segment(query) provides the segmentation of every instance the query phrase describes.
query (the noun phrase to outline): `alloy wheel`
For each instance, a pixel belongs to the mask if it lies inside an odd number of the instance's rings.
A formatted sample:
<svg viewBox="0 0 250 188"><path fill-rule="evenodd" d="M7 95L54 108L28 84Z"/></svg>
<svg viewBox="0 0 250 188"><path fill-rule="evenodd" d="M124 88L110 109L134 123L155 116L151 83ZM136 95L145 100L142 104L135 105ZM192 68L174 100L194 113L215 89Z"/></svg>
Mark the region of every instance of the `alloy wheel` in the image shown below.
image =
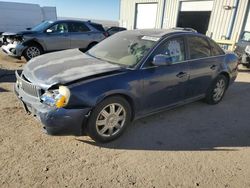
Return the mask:
<svg viewBox="0 0 250 188"><path fill-rule="evenodd" d="M27 55L29 59L31 59L37 56L41 55L41 53L38 47L34 46L31 46L30 48L29 46L26 52Z"/></svg>
<svg viewBox="0 0 250 188"><path fill-rule="evenodd" d="M223 96L226 88L226 84L224 80L225 79L222 79L218 80L215 87L213 91L213 98L215 102L216 100L216 102L220 100L221 100L221 99Z"/></svg>
<svg viewBox="0 0 250 188"><path fill-rule="evenodd" d="M113 103L104 107L100 112L97 117L96 122L96 129L99 135L105 137L110 137L116 135L123 127L126 120L126 112L123 106L117 103Z"/></svg>

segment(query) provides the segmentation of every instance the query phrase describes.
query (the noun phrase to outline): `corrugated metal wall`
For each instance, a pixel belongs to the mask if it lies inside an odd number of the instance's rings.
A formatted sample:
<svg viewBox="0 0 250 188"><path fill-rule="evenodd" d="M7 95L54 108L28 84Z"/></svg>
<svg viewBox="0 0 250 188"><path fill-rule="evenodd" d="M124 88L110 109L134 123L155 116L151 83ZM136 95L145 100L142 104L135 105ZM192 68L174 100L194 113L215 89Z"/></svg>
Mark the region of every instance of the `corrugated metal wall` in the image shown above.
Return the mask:
<svg viewBox="0 0 250 188"><path fill-rule="evenodd" d="M233 6L234 0L214 0L213 10L212 11L210 19L210 23L207 31L212 33L212 38L217 39L222 39L224 35L225 36L226 36L230 22L230 19L233 13L233 9L227 10L226 10L222 7L227 5L232 6ZM236 17L234 24L232 35L232 39L237 36L237 38L240 34L242 27L243 27L244 19L246 15L248 0L239 0L238 9Z"/></svg>
<svg viewBox="0 0 250 188"><path fill-rule="evenodd" d="M214 0L213 7L208 28L208 34L211 35L213 39L221 39L226 36L233 10L226 10L222 7L226 5L233 6L234 0ZM163 7L163 0L121 0L120 17L120 24L130 29L134 29L135 13L136 3L143 3L158 2L158 11L157 15L156 28L160 28L161 24L161 20ZM163 23L163 27L166 28L176 27L180 6L181 2L186 1L191 1L189 0L166 0L165 13L164 21ZM232 35L233 39L237 34L237 38L239 36L244 22L244 18L246 14L248 2L250 0L239 0L238 10L237 12L236 19L234 25Z"/></svg>

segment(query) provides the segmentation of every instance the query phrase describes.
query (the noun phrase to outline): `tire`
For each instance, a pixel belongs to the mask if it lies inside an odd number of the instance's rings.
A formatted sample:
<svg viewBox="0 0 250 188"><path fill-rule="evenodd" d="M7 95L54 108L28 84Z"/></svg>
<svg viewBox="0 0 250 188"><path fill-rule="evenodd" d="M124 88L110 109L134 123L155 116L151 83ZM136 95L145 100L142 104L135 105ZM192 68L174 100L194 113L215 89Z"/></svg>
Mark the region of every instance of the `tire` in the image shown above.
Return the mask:
<svg viewBox="0 0 250 188"><path fill-rule="evenodd" d="M225 92L226 92L228 83L228 79L223 75L219 75L212 83L207 92L205 100L207 103L212 105L217 104L221 101L224 96Z"/></svg>
<svg viewBox="0 0 250 188"><path fill-rule="evenodd" d="M105 99L95 107L90 116L87 123L87 132L88 134L94 141L103 143L111 141L117 138L122 135L126 128L130 123L131 119L131 108L129 103L123 98L118 96L113 96L115 97L110 97L106 99ZM114 112L116 113L112 113L112 111Z"/></svg>
<svg viewBox="0 0 250 188"><path fill-rule="evenodd" d="M39 45L35 44L32 44L28 46L23 53L23 55L27 61L28 61L33 58L42 54L43 54L43 50Z"/></svg>

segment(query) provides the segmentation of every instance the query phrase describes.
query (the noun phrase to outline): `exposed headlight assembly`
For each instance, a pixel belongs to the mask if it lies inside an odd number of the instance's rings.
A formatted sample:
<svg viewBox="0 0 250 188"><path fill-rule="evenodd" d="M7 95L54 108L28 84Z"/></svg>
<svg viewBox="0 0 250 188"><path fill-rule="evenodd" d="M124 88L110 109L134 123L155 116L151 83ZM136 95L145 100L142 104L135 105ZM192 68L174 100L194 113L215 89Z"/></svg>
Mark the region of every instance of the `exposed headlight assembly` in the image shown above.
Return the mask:
<svg viewBox="0 0 250 188"><path fill-rule="evenodd" d="M65 107L68 103L70 96L70 90L65 86L59 86L59 89L54 90L50 91L46 91L41 97L41 99L42 103L46 104L52 107L55 107L60 108Z"/></svg>

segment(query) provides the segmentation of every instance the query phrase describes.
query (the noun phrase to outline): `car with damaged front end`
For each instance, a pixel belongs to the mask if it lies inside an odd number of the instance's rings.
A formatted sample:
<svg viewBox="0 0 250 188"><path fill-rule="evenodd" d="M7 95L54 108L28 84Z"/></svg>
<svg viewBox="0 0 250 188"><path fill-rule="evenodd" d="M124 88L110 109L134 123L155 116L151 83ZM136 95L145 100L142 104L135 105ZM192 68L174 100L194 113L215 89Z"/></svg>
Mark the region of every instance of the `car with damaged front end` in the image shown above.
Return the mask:
<svg viewBox="0 0 250 188"><path fill-rule="evenodd" d="M235 52L240 58L241 62L242 65L248 68L250 68L250 31L244 31L242 34L240 39L236 45Z"/></svg>
<svg viewBox="0 0 250 188"><path fill-rule="evenodd" d="M55 21L45 21L32 28L29 28L25 31L21 31L16 33L10 32L6 32L2 33L1 41L2 45L2 50L10 56L15 57L20 59L23 55L27 61L44 53L49 52L58 51L68 49L79 48L83 50L89 49L99 42L106 38L107 34L101 24L96 23L89 21L65 20L59 20Z"/></svg>
<svg viewBox="0 0 250 188"><path fill-rule="evenodd" d="M43 124L44 128L48 134L68 134L81 135L85 133L95 140L101 142L110 141L120 136L131 121L163 110L168 109L201 99L205 99L210 104L216 104L221 101L229 85L233 83L237 75L238 57L232 53L226 53L213 41L207 37L192 31L176 29L163 30L153 29L151 30L137 30L120 32L104 40L85 53L75 49L47 54L34 58L26 64L22 72L16 72L17 81L15 85L15 91L27 111L37 117Z"/></svg>

